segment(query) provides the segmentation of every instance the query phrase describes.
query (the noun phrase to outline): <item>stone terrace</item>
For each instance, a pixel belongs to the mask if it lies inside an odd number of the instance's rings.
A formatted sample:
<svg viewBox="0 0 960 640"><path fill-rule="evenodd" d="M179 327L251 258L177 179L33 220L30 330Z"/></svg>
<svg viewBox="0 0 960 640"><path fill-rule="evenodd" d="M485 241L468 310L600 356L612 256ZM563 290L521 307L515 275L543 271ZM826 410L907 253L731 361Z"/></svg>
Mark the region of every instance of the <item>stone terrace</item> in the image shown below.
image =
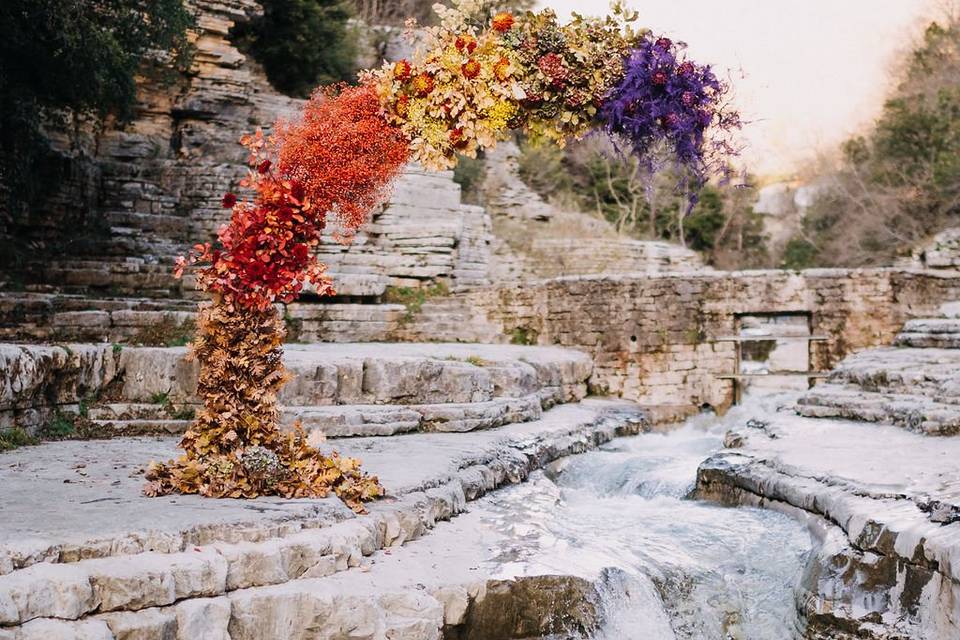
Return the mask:
<svg viewBox="0 0 960 640"><path fill-rule="evenodd" d="M894 346L866 350L844 359L826 382L803 394L795 406L757 416L726 436L729 449L702 464L698 474L699 495L737 504L756 505L815 516L823 524L816 566L821 568L807 576L802 604L811 621L813 638L951 638L960 635L960 438L960 413L957 402L960 379L960 350L953 346L947 329L954 326L956 305L945 305L942 317L909 321ZM943 336L931 343L928 334Z"/></svg>
<svg viewBox="0 0 960 640"><path fill-rule="evenodd" d="M138 495L145 461L175 455L174 439L117 439L105 442L74 442L27 448L5 456L0 473L0 506L7 517L0 525L0 638L22 640L45 638L224 638L258 640L264 637L260 624L246 624L286 610L298 619L309 614L304 592L320 599L327 591L318 579L359 566L367 555L423 536L438 522L464 511L467 502L504 483L521 481L532 471L561 456L584 451L620 435L637 433L643 426L642 414L634 405L620 401L591 401L553 408L536 421L469 433L426 433L384 438L362 438L338 441L335 447L345 454L362 456L367 469L380 475L389 497L370 505L370 514L357 517L336 500L211 500L186 496L151 499ZM428 634L418 628L383 629L381 624L355 637L438 638L439 624ZM436 619L456 622L461 599L442 598L451 607ZM36 497L27 504L20 498L27 493ZM280 592L270 585L290 585Z"/></svg>
<svg viewBox="0 0 960 640"><path fill-rule="evenodd" d="M279 394L286 423L300 420L307 429L320 429L328 436L388 435L413 431L469 431L540 419L543 410L560 403L577 401L585 397L593 363L587 355L570 349L505 345L373 344L287 345L284 362L294 377ZM94 436L180 432L190 423L184 412L196 406L197 364L187 358L187 348L115 348L110 345L76 345L62 346L0 345L0 424L36 430L60 412L84 412Z"/></svg>

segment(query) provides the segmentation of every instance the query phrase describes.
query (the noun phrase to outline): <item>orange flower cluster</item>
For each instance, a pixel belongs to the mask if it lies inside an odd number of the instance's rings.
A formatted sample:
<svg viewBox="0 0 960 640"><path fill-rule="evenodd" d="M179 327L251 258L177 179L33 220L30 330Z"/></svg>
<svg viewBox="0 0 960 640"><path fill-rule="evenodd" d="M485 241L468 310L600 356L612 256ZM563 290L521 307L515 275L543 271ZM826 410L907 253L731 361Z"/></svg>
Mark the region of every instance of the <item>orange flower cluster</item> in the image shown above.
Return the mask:
<svg viewBox="0 0 960 640"><path fill-rule="evenodd" d="M312 282L319 294L332 293L332 286L324 274L325 268L312 253L325 226L328 211L337 215L346 231L356 230L365 220L369 212L383 200L386 190L408 158L408 142L381 116L378 98L373 87L359 87L319 89L304 108L302 120L292 123L280 123L274 140L265 139L260 131L241 140L250 150L250 164L254 169L241 185L255 188L254 202L238 202L233 194L225 195L223 205L232 209L231 221L218 232L220 248L211 248L210 243L196 246L190 262L209 263L199 274L198 281L203 289L220 294L228 305L236 304L244 308L264 310L276 301L289 302L296 298L307 282ZM179 260L178 272L186 265L186 259Z"/></svg>
<svg viewBox="0 0 960 640"><path fill-rule="evenodd" d="M409 158L408 142L397 128L387 123L381 112L381 106L375 89L367 84L356 87L329 87L317 89L303 110L302 120L292 123L279 122L275 139L278 150L278 170L284 177L298 181L315 210L333 212L347 230L356 230L367 218L369 212L383 201L390 185Z"/></svg>

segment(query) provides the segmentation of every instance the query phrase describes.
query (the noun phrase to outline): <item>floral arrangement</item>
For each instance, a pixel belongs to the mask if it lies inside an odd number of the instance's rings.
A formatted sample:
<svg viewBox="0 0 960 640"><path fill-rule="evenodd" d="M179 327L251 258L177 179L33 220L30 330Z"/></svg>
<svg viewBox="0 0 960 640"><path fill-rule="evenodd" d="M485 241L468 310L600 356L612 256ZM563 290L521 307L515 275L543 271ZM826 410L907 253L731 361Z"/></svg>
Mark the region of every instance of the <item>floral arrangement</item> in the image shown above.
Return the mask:
<svg viewBox="0 0 960 640"><path fill-rule="evenodd" d="M176 266L199 265L198 286L214 299L202 309L193 351L201 366L199 392L206 406L181 443L186 455L166 464L151 464L146 491L150 496L178 492L220 497L252 497L269 494L291 497L322 496L333 490L356 510L384 492L377 479L362 472L358 461L320 453L298 426L285 435L278 427L277 394L287 377L281 361L284 330L273 305L294 300L308 282L322 295L334 291L313 251L331 214L349 235L383 199L404 164L412 159L429 169L450 169L459 157L493 147L513 129L560 145L596 130L606 131L633 154L648 162L652 151L666 145L697 184L706 181L727 146L710 135L740 126L735 113L724 112L725 85L709 69L685 58L682 45L631 27L637 16L617 2L608 18L575 17L563 25L550 10L520 15L489 12L488 0L453 0L452 7L436 5L440 25L427 29L424 44L412 59L385 63L381 68L361 73L359 86L319 88L305 105L300 120L279 123L270 138L259 132L241 139L250 152L251 171L241 185L252 190L254 198L242 201L228 192L222 201L232 217L219 233L217 246L202 244Z"/></svg>
<svg viewBox="0 0 960 640"><path fill-rule="evenodd" d="M737 112L724 109L725 87L709 67L696 64L683 56L683 47L664 37L655 39L647 37L637 42L625 60L623 77L617 86L607 94L599 113L599 120L603 128L617 140L625 141L633 154L643 159L650 159L649 152L659 143L665 143L676 159L677 164L689 171L697 187L706 181L711 172L722 168L722 163L734 150L725 138L718 137L708 142L707 135L711 127L721 132L740 127Z"/></svg>

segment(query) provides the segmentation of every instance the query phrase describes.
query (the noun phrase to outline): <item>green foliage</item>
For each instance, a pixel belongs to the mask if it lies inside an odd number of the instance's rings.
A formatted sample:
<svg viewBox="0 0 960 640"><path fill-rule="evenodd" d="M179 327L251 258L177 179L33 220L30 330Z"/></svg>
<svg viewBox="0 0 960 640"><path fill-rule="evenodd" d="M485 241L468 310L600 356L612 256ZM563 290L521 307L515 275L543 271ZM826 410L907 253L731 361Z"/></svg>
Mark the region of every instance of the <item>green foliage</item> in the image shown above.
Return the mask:
<svg viewBox="0 0 960 640"><path fill-rule="evenodd" d="M4 0L0 5L0 151L0 180L7 188L7 208L11 214L20 215L52 190L51 180L62 178L69 168L53 160L41 128L43 122L58 113L130 116L135 103L137 74L166 69L185 68L192 54L186 34L194 19L179 0ZM148 68L143 60L159 55L166 64Z"/></svg>
<svg viewBox="0 0 960 640"><path fill-rule="evenodd" d="M516 327L511 332L511 344L522 345L535 345L537 341L538 336L537 332L526 327Z"/></svg>
<svg viewBox="0 0 960 640"><path fill-rule="evenodd" d="M355 71L356 35L348 23L351 16L350 4L342 0L262 0L264 14L248 22L236 25L231 33L234 43L243 50L250 53L263 67L272 85L279 90L291 96L305 98L319 85L349 80Z"/></svg>
<svg viewBox="0 0 960 640"><path fill-rule="evenodd" d="M802 238L796 237L790 239L785 246L781 264L782 268L796 270L800 270L816 266L818 259L818 249L808 241Z"/></svg>
<svg viewBox="0 0 960 640"><path fill-rule="evenodd" d="M445 282L439 282L429 287L389 287L384 294L384 302L391 304L401 304L407 308L403 320L404 324L410 322L420 311L423 305L431 298L448 296L450 292Z"/></svg>
<svg viewBox="0 0 960 640"><path fill-rule="evenodd" d="M687 195L678 186L682 181L675 172L666 171L653 175L634 158L621 156L607 146L590 139L561 150L552 145L521 144L520 175L528 185L543 196L565 206L572 206L583 211L593 211L608 221L621 233L643 239L666 240L682 244L703 253L709 263L724 268L739 268L765 266L768 259L762 217L751 209L756 194L753 189L739 184L707 185L701 188L696 205L691 209Z"/></svg>
<svg viewBox="0 0 960 640"><path fill-rule="evenodd" d="M482 367L486 366L487 362L479 356L475 355L471 355L466 358L465 361L473 365L478 367Z"/></svg>
<svg viewBox="0 0 960 640"><path fill-rule="evenodd" d="M162 405L166 406L170 404L169 396L169 392L156 392L151 395L150 403L155 404Z"/></svg>
<svg viewBox="0 0 960 640"><path fill-rule="evenodd" d="M454 171L454 181L461 186L463 203L481 205L483 204L480 190L485 174L485 163L483 157L472 158L465 156L460 156Z"/></svg>
<svg viewBox="0 0 960 640"><path fill-rule="evenodd" d="M831 176L831 188L818 199L805 218L801 236L788 244L785 262L792 265L855 266L888 264L934 233L960 222L960 53L960 20L953 15L944 22L930 25L924 37L906 61L901 83L887 100L875 127L867 134L849 139L842 147L842 163Z"/></svg>
<svg viewBox="0 0 960 640"><path fill-rule="evenodd" d="M35 438L19 427L15 427L7 430L0 431L0 452L10 451L22 446L28 446L38 444L39 440Z"/></svg>
<svg viewBox="0 0 960 640"><path fill-rule="evenodd" d="M68 438L72 436L76 433L76 428L75 424L77 415L64 413L58 411L50 422L41 429L40 434L42 438L55 440Z"/></svg>

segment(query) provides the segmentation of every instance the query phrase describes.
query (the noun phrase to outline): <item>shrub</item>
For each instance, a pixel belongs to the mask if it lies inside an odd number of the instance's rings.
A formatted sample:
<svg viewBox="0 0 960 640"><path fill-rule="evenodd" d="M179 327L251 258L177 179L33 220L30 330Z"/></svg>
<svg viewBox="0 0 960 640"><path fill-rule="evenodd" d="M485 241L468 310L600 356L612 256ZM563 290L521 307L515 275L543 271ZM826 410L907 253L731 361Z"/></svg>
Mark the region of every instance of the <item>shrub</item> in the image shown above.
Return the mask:
<svg viewBox="0 0 960 640"><path fill-rule="evenodd" d="M236 24L231 34L235 45L253 56L263 67L272 85L290 96L306 98L317 85L349 80L355 71L356 37L348 23L351 13L349 5L342 0L262 0L263 14L248 22Z"/></svg>
<svg viewBox="0 0 960 640"><path fill-rule="evenodd" d="M21 428L17 427L6 430L0 431L0 452L10 451L19 447L33 445L39 443L38 439L31 436Z"/></svg>

